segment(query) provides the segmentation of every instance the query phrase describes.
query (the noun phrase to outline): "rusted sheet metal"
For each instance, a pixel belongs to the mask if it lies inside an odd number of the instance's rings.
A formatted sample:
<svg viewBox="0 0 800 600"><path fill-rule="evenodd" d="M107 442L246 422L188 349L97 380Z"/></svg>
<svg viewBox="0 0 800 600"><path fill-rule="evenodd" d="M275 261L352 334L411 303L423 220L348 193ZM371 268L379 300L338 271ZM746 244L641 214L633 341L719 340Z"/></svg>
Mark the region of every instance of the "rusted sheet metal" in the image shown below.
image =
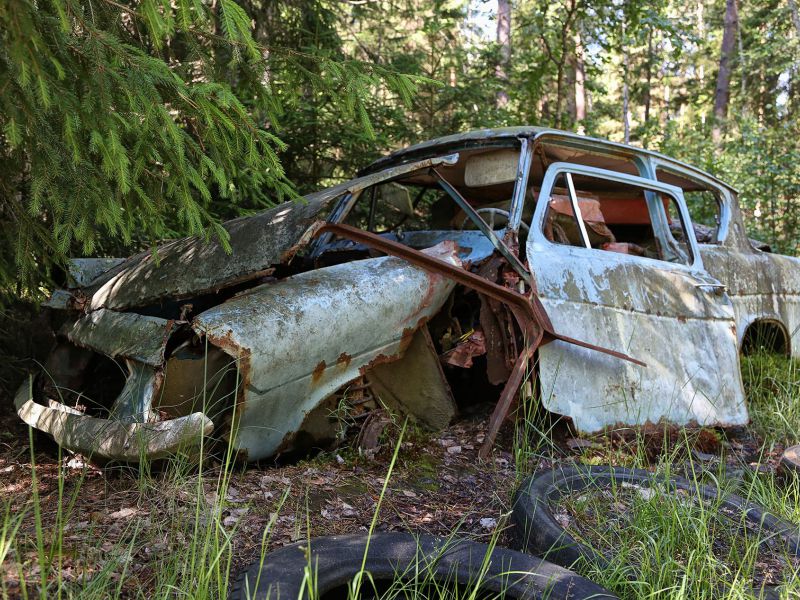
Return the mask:
<svg viewBox="0 0 800 600"><path fill-rule="evenodd" d="M236 364L230 356L212 346L191 346L187 344L176 349L168 359L164 368L164 381L159 394L154 398L152 408L153 412L168 418L175 418L200 410L215 421L232 402L236 383Z"/></svg>
<svg viewBox="0 0 800 600"><path fill-rule="evenodd" d="M504 144L512 143L521 138L532 139L534 144L538 146L541 142L561 144L592 150L602 154L614 153L621 155L656 160L662 164L675 167L695 174L735 192L733 186L696 167L654 151L559 130L533 126L517 126L475 130L451 135L419 143L396 151L375 161L359 173L370 174L405 161L418 160L426 156L458 151L474 147L487 147L493 144Z"/></svg>
<svg viewBox="0 0 800 600"><path fill-rule="evenodd" d="M453 157L440 157L394 168L378 174L351 181L308 196L301 201L289 202L255 215L234 219L223 225L230 237L231 253L227 252L218 240L193 237L168 242L158 247L155 253L147 252L134 256L102 276L86 290L91 297L90 309L106 308L120 310L152 304L164 298L176 300L217 290L257 278L272 266L289 260L305 243L314 232L309 228L329 208L332 201L348 191L354 193L379 181L401 175L414 170L448 162Z"/></svg>
<svg viewBox="0 0 800 600"><path fill-rule="evenodd" d="M672 260L659 260L591 248L552 243L544 234L548 201L536 204L525 253L538 281L540 298L558 330L590 339L601 345L625 349L637 356L648 356L648 370L559 342L539 349L539 377L543 406L553 412L571 417L578 429L591 432L621 423L634 425L665 420L679 424L695 422L705 425L740 425L748 421L739 367L732 306L718 282L705 271L694 237L689 235L686 253L672 239L661 202L657 197L648 200L652 214L660 215L659 222L653 216L653 230L657 238L673 245ZM555 163L549 166L542 183L540 197L549 198L559 173L575 173L665 194L674 199L683 222L690 222L681 189L639 177L582 165ZM596 391L596 395L586 393L587 386Z"/></svg>
<svg viewBox="0 0 800 600"><path fill-rule="evenodd" d="M85 287L89 285L101 275L109 270L122 264L127 259L121 258L76 258L68 260L68 268L69 288Z"/></svg>
<svg viewBox="0 0 800 600"><path fill-rule="evenodd" d="M422 270L391 256L341 264L304 273L255 288L197 316L192 325L197 332L240 362L242 377L238 407L239 419L233 442L235 448L245 450L250 461L263 458L289 448L306 415L328 396L372 367L401 357L421 324L438 312L455 285L450 278ZM425 252L436 256L437 262L461 270L455 243L446 242Z"/></svg>
<svg viewBox="0 0 800 600"><path fill-rule="evenodd" d="M73 308L73 294L66 290L60 289L56 289L42 305L56 310L68 310Z"/></svg>
<svg viewBox="0 0 800 600"><path fill-rule="evenodd" d="M406 246L419 250L431 247L448 240L454 241L458 246L459 257L466 263L473 264L482 262L494 253L494 247L491 242L482 232L469 230L460 231L456 230L438 230L434 231L417 231L380 233L381 237L401 243Z"/></svg>
<svg viewBox="0 0 800 600"><path fill-rule="evenodd" d="M793 357L800 357L800 340L797 335L800 330L800 258L757 252L733 252L727 247L704 245L700 248L705 267L716 278L727 285L727 294L732 301L736 323L736 336L740 347L746 331L752 324L762 321L781 323L790 337L790 350Z"/></svg>
<svg viewBox="0 0 800 600"><path fill-rule="evenodd" d="M441 356L441 361L446 364L463 368L468 368L472 367L474 357L486 354L485 336L482 331L474 331L461 341L453 348Z"/></svg>
<svg viewBox="0 0 800 600"><path fill-rule="evenodd" d="M347 225L326 223L317 229L314 235L320 235L327 232L356 241L390 255L400 257L412 264L433 273L441 274L460 284L503 302L540 325L546 337L552 340L559 340L612 356L642 366L647 366L644 362L618 351L588 343L557 333L553 328L549 318L537 296L534 289L530 297L489 281L480 276L441 260L430 254L414 250L371 233Z"/></svg>
<svg viewBox="0 0 800 600"><path fill-rule="evenodd" d="M422 423L434 429L440 429L447 427L456 414L456 405L449 385L444 375L431 339L426 327L421 327L416 333L403 357L394 363L377 365L369 371L368 376L372 389L389 408L399 408L402 413L413 415Z"/></svg>
<svg viewBox="0 0 800 600"><path fill-rule="evenodd" d="M104 309L100 309L87 314L70 326L68 325L61 333L78 346L90 348L111 357L125 357L152 366L157 366L163 363L166 344L171 334L179 322L131 313L122 313Z"/></svg>
<svg viewBox="0 0 800 600"><path fill-rule="evenodd" d="M126 422L146 422L155 420L152 410L153 401L160 390L163 379L161 371L143 363L132 360L125 360L128 371L128 375L123 389L115 400L110 411L111 419Z"/></svg>
<svg viewBox="0 0 800 600"><path fill-rule="evenodd" d="M200 412L176 419L154 423L128 423L118 420L101 419L84 415L57 402L52 406L44 406L34 401L32 393L32 378L21 386L15 396L15 405L19 416L25 423L50 435L60 445L95 459L114 460L137 462L144 456L154 459L171 455L181 450L190 450L198 446L203 436L212 433L213 423Z"/></svg>
<svg viewBox="0 0 800 600"><path fill-rule="evenodd" d="M400 257L415 265L434 273L443 275L482 294L500 301L509 306L521 329L525 345L516 360L512 372L490 419L489 428L480 452L482 458L487 455L521 385L527 366L535 351L545 340L556 340L630 362L639 366L647 366L643 362L617 351L591 344L557 333L537 296L536 289L532 289L529 297L489 281L480 276L447 263L376 235L350 226L338 224L327 224L317 229L317 236L327 232L357 241L391 255Z"/></svg>

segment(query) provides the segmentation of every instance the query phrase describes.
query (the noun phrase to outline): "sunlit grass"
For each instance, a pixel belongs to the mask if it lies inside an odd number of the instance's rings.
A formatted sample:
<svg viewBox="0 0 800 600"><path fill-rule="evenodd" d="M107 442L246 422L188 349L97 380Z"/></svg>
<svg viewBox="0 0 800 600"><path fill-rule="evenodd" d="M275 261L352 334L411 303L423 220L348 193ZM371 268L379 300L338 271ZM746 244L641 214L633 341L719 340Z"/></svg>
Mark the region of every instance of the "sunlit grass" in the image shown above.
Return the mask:
<svg viewBox="0 0 800 600"><path fill-rule="evenodd" d="M770 553L759 552L767 535L741 534L737 521L719 517L719 502L695 502L677 494L641 495L619 486L605 494L580 492L556 502L552 509L571 516L570 534L603 553L606 560L602 566L585 562L575 565L576 570L625 599L716 599L729 600L754 597L754 573L764 584L762 564L768 555L783 565L770 570L782 580L781 597L800 598L799 563L783 545L775 545ZM769 452L800 440L800 363L772 353L742 358L742 370L752 422L750 427L756 454L745 460L731 448L724 432L706 428L678 429L665 424L590 437L585 446L572 452L543 440L542 419L523 406L523 417L518 422L518 462L522 457L527 467L565 462L649 469L656 477L681 476L698 485L710 485L760 505L770 513L792 523L800 523L800 485L797 478L786 477L772 469L758 468L767 462Z"/></svg>
<svg viewBox="0 0 800 600"><path fill-rule="evenodd" d="M794 444L800 442L800 364L797 360L773 353L758 353L750 356L742 358L742 375L748 400L748 405L754 430L768 443Z"/></svg>

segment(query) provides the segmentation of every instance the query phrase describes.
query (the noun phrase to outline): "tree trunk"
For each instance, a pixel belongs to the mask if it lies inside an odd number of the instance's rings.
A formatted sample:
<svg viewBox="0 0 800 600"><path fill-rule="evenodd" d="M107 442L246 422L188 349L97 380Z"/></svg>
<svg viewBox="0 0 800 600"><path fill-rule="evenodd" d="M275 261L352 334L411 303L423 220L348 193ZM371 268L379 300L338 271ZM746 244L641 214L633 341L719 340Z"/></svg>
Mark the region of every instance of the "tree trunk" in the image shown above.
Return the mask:
<svg viewBox="0 0 800 600"><path fill-rule="evenodd" d="M715 92L714 109L714 124L712 132L712 138L716 144L720 142L722 125L727 116L730 94L730 85L732 69L732 57L734 53L738 28L738 13L736 0L726 0L726 11L724 21L723 39L720 54L719 68Z"/></svg>
<svg viewBox="0 0 800 600"><path fill-rule="evenodd" d="M623 117L624 139L624 143L628 144L630 140L630 128L629 105L629 90L628 81L629 59L627 48L623 49L623 67L624 71L623 76Z"/></svg>
<svg viewBox="0 0 800 600"><path fill-rule="evenodd" d="M578 124L580 130L582 127L581 122L586 119L586 103L585 70L585 66L583 58L583 49L581 37L578 30L575 35L575 119Z"/></svg>
<svg viewBox="0 0 800 600"><path fill-rule="evenodd" d="M577 78L577 60L574 52L570 52L567 62L568 67L565 75L566 91L566 112L572 124L577 120L577 107L575 90Z"/></svg>
<svg viewBox="0 0 800 600"><path fill-rule="evenodd" d="M800 39L800 10L798 7L796 0L788 0L788 6L789 4L792 20L795 28L796 34L798 39Z"/></svg>
<svg viewBox="0 0 800 600"><path fill-rule="evenodd" d="M496 96L496 104L498 108L503 108L507 106L509 101L508 90L508 74L510 65L511 53L511 11L510 0L498 0L497 17L497 24L496 39L499 46L499 50L500 54L495 73L500 86Z"/></svg>
<svg viewBox="0 0 800 600"><path fill-rule="evenodd" d="M648 44L646 70L646 83L644 93L644 124L647 125L650 119L651 103L652 68L653 60L653 31L651 27L648 32L647 38Z"/></svg>

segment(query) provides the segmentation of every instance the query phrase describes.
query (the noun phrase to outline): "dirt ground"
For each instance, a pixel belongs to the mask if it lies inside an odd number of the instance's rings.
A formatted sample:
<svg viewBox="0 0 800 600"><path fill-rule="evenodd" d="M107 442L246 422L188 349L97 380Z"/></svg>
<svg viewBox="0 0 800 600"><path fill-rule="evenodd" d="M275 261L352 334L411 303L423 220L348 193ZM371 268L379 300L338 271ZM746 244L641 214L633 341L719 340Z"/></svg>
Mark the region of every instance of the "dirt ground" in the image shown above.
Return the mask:
<svg viewBox="0 0 800 600"><path fill-rule="evenodd" d="M217 497L219 464L206 465L200 492L196 468L180 476L165 472L144 475L129 467L97 469L72 456L59 457L56 445L36 435L35 451L43 528L47 533L58 526L59 472L63 474L62 507L74 502L64 525L61 576L65 583L79 586L126 548L124 587L132 592L152 587L164 558L182 550L192 534L197 512L210 512L223 500ZM233 536L233 572L259 558L264 530L273 521L267 541L269 550L311 536L365 532L370 527L400 428L391 424L374 456L368 458L349 445L286 465L266 464L245 465L235 468L223 503L222 524ZM448 536L454 534L486 541L500 528L499 544L508 543L507 520L518 472L511 452L513 429L508 425L489 459L482 463L477 456L487 426L488 405L481 415L462 419L442 432L426 433L413 429L405 435L377 522L377 530L404 530ZM665 439L663 428L622 431L588 441L571 437L565 427L555 428L555 445L526 470L549 466L551 461L620 462L635 454L658 457L681 436L677 428ZM28 430L5 405L0 423L0 485L3 499L10 499L12 515L33 498ZM686 457L686 465L712 466L723 454L730 469L773 470L781 448L763 457L756 442L745 435L725 440L715 431L700 430L692 434L692 453ZM29 585L38 578L35 520L30 510L0 571L10 598L20 593L20 575Z"/></svg>

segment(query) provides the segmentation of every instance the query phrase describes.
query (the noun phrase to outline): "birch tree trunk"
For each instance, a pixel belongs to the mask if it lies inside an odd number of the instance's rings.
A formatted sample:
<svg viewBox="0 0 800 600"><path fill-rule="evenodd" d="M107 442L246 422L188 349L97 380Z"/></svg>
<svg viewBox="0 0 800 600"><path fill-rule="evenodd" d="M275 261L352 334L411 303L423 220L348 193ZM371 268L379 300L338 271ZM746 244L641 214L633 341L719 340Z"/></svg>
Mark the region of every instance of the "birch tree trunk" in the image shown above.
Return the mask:
<svg viewBox="0 0 800 600"><path fill-rule="evenodd" d="M726 0L726 10L723 27L723 35L714 102L714 123L712 131L712 138L715 143L719 143L722 135L722 125L727 116L730 94L730 85L732 69L732 57L734 53L738 28L738 13L736 0Z"/></svg>

